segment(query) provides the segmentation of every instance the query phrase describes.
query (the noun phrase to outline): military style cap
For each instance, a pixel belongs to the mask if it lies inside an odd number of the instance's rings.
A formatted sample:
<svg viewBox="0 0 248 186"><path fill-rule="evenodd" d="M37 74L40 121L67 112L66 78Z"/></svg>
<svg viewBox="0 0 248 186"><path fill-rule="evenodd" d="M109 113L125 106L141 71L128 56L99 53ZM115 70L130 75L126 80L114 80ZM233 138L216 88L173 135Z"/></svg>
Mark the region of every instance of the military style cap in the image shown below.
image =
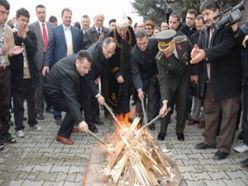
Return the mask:
<svg viewBox="0 0 248 186"><path fill-rule="evenodd" d="M174 37L175 35L176 37L176 31L171 29L167 30L164 30L160 32L153 36L159 41L168 42L170 42Z"/></svg>
<svg viewBox="0 0 248 186"><path fill-rule="evenodd" d="M171 46L172 42L172 40L176 35L176 31L171 29L169 30L165 30L158 33L153 37L156 38L158 41L158 46L161 51L162 49L162 51Z"/></svg>

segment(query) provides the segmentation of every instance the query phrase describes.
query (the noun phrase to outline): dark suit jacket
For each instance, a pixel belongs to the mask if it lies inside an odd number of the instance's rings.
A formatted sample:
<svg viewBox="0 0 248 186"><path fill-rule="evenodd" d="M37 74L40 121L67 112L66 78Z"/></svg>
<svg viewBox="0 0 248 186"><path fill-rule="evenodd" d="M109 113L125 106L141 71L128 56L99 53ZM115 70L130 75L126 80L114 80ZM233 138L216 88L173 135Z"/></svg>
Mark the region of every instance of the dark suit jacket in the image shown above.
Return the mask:
<svg viewBox="0 0 248 186"><path fill-rule="evenodd" d="M90 89L92 95L95 96L99 93L98 88L95 82L95 81L98 77L103 75L104 77L102 78L106 78L106 72L108 63L108 59L105 58L102 51L102 41L100 41L92 45L87 50L92 54L93 58L93 62L91 65L91 69L87 75L86 74L85 78ZM105 86L104 84L103 86Z"/></svg>
<svg viewBox="0 0 248 186"><path fill-rule="evenodd" d="M64 101L65 101L68 107L68 109L70 113L75 120L75 122L79 123L83 120L82 118L80 108L81 110L81 106L79 103L79 93L80 77L81 77L77 71L75 65L76 55L71 55L61 59L59 62L55 64L47 76L46 81L44 87L46 97L47 96L49 96L49 98L64 97Z"/></svg>
<svg viewBox="0 0 248 186"><path fill-rule="evenodd" d="M34 60L34 56L37 50L37 41L35 33L29 30L27 33L27 37L24 39L18 36L16 31L15 33L14 31L14 39L15 45L19 46L23 46L21 45L24 44L26 49L28 63L30 72L31 78L33 81L34 86L38 77L38 72L35 65ZM18 87L22 87L23 73L23 59L24 61L23 53L21 53L21 54L10 57L11 78L12 84L13 86Z"/></svg>
<svg viewBox="0 0 248 186"><path fill-rule="evenodd" d="M137 45L137 44L132 48L131 53L131 71L133 83L137 91L139 88L143 88L144 91L144 83L146 80L148 84L151 79L151 78L157 75L158 73L155 57L158 52L157 41L156 39L149 38L149 41L147 49L145 51L141 51Z"/></svg>
<svg viewBox="0 0 248 186"><path fill-rule="evenodd" d="M51 66L62 58L67 56L67 48L63 25L62 24L58 26L57 26L54 28L50 38L49 37L49 42L47 51L45 55L45 61L44 65L47 66ZM73 47L73 53L75 54L82 49L83 45L83 35L82 31L77 28L73 26L71 26L72 39Z"/></svg>
<svg viewBox="0 0 248 186"><path fill-rule="evenodd" d="M208 47L209 34L209 30L207 27L200 35L199 42L199 46L204 49L207 59L199 64L200 70L199 78L200 82L200 96L203 97L205 90L205 82L207 75L205 64L210 62L210 78L212 90L212 95L214 100L218 100L228 98L239 96L241 93L241 59L240 44L235 40L234 35L230 28L225 28L214 32L211 40L210 47Z"/></svg>
<svg viewBox="0 0 248 186"><path fill-rule="evenodd" d="M38 21L35 22L29 25L29 29L35 33L36 34L37 42L37 51L34 58L37 70L40 72L42 70L44 63L44 45L42 31L40 27L40 25ZM46 22L46 24L48 35L48 39L50 39L52 34L52 28L53 26L48 22Z"/></svg>
<svg viewBox="0 0 248 186"><path fill-rule="evenodd" d="M191 30L185 23L183 23L180 31L187 36L190 40L192 43L192 35L196 33L197 31L195 27L194 26Z"/></svg>
<svg viewBox="0 0 248 186"><path fill-rule="evenodd" d="M94 25L91 27L85 32L84 37L84 47L82 48L88 49L86 48L90 47L90 45L98 41L99 37L99 35L95 27L95 25ZM110 30L108 28L104 27L102 27L102 33L104 36L104 38L107 37L108 33L109 35Z"/></svg>

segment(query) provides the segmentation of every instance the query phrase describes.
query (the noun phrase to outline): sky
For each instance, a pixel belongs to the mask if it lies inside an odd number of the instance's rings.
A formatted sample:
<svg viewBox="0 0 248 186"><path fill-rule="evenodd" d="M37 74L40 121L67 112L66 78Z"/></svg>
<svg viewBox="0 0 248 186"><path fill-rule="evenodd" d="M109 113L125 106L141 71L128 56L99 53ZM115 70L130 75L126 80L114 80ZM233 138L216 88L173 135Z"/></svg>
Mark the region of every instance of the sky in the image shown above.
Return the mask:
<svg viewBox="0 0 248 186"><path fill-rule="evenodd" d="M10 4L10 12L9 19L15 16L16 10L22 7L27 9L30 14L30 24L38 19L37 18L35 12L35 8L37 4L42 4L46 6L47 14L47 20L51 15L55 15L61 24L61 12L63 8L69 8L73 11L72 18L72 22L80 21L83 14L88 14L91 18L91 27L93 24L93 16L97 13L103 13L105 16L105 20L104 25L108 27L108 21L113 18L120 19L124 15L130 16L134 23L142 20L142 18L138 16L130 3L134 0L20 0L8 0Z"/></svg>

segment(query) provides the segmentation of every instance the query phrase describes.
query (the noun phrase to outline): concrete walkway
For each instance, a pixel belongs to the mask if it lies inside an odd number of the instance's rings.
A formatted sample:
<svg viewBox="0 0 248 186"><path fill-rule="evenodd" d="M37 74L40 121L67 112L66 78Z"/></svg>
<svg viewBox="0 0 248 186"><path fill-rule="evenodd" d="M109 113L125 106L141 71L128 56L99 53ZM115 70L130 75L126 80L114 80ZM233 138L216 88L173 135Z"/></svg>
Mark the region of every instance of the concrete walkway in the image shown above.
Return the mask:
<svg viewBox="0 0 248 186"><path fill-rule="evenodd" d="M34 186L38 185L47 186L78 186L82 184L82 178L85 173L87 164L92 148L97 141L90 136L80 133L73 134L72 138L76 144L69 146L58 143L55 139L58 130L58 126L54 122L51 114L45 114L46 119L38 123L42 127L42 131L32 131L25 122L25 138L21 139L17 138L17 143L12 145L6 145L4 151L0 152L0 185L3 186ZM175 136L175 120L172 120L172 124L169 125L168 134L164 142L158 142L162 149L166 148L170 150L179 167L184 179L182 185L195 186L225 186L248 186L248 170L240 168L238 164L241 160L248 158L248 154L239 154L232 151L231 155L226 160L216 161L212 159L213 155L216 150L198 150L194 149L194 145L202 141L202 137L203 129L199 129L195 126L186 126L184 142L179 142ZM112 132L114 128L112 121L106 120L104 125L98 127L99 131L98 136L102 136ZM11 125L11 131L14 135L14 127ZM156 131L151 133L156 137L158 132ZM234 145L240 142L235 139ZM159 125L155 126L158 130ZM240 132L238 131L236 135Z"/></svg>

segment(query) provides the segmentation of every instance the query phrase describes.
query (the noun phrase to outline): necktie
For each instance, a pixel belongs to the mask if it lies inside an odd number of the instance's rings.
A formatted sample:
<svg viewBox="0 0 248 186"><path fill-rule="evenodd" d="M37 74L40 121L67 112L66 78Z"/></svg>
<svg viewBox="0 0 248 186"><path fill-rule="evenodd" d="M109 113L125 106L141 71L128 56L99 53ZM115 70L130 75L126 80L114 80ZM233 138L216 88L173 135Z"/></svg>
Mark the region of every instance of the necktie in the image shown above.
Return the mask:
<svg viewBox="0 0 248 186"><path fill-rule="evenodd" d="M102 29L98 28L98 34L101 35L101 30Z"/></svg>
<svg viewBox="0 0 248 186"><path fill-rule="evenodd" d="M214 30L213 26L212 28L211 26L209 34L209 39L208 48L212 47L211 46L212 37ZM210 63L208 63L206 64L207 70L208 81L209 79L210 81L210 74L211 68L210 67Z"/></svg>
<svg viewBox="0 0 248 186"><path fill-rule="evenodd" d="M67 49L67 55L69 55L73 54L73 47L72 34L70 28L65 28L65 34Z"/></svg>
<svg viewBox="0 0 248 186"><path fill-rule="evenodd" d="M46 23L42 23L42 29L43 39L44 45L44 49L45 51L48 47L48 38L46 29L45 24Z"/></svg>

